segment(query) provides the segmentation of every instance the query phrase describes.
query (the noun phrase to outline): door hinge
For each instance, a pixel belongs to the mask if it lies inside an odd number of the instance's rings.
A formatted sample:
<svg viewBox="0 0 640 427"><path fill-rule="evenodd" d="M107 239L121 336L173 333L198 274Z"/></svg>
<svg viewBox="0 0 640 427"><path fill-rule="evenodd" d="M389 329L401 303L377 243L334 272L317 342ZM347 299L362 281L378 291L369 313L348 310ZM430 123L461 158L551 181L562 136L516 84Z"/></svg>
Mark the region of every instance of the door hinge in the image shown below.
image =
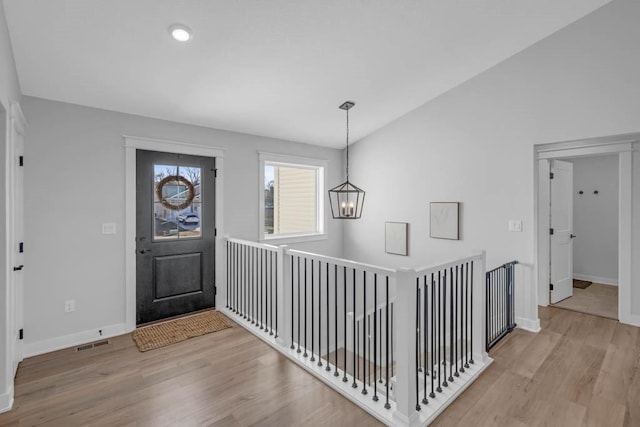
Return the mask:
<svg viewBox="0 0 640 427"><path fill-rule="evenodd" d="M551 291L555 290L554 289L554 286L551 282L549 285L550 292Z"/></svg>
<svg viewBox="0 0 640 427"><path fill-rule="evenodd" d="M19 166L22 166L20 167L24 166L24 156L20 155L22 156L19 156Z"/></svg>
<svg viewBox="0 0 640 427"><path fill-rule="evenodd" d="M554 179L554 173L552 172L550 172L550 179Z"/></svg>
<svg viewBox="0 0 640 427"><path fill-rule="evenodd" d="M24 244L23 242L19 242L19 253L23 253L24 251Z"/></svg>
<svg viewBox="0 0 640 427"><path fill-rule="evenodd" d="M24 331L25 330L21 329L19 331L19 339L22 340L24 339Z"/></svg>
<svg viewBox="0 0 640 427"><path fill-rule="evenodd" d="M217 228L214 228L214 237L217 237Z"/></svg>
<svg viewBox="0 0 640 427"><path fill-rule="evenodd" d="M218 169L214 169L214 178L217 178L218 173Z"/></svg>
<svg viewBox="0 0 640 427"><path fill-rule="evenodd" d="M554 235L554 229L552 228L550 228L550 235Z"/></svg>
<svg viewBox="0 0 640 427"><path fill-rule="evenodd" d="M217 288L214 284L214 289L213 287L214 291L214 297L217 296Z"/></svg>

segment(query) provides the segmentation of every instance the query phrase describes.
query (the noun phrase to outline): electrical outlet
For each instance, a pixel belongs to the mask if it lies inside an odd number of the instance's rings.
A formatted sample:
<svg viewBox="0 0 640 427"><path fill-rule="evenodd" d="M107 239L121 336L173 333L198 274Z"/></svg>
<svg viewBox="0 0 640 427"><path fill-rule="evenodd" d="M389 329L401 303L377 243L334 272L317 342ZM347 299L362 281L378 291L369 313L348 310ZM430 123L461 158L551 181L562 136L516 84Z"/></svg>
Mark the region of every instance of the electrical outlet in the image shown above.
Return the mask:
<svg viewBox="0 0 640 427"><path fill-rule="evenodd" d="M102 226L102 234L116 234L116 224L114 223L103 223Z"/></svg>
<svg viewBox="0 0 640 427"><path fill-rule="evenodd" d="M509 232L522 232L522 225L523 225L521 220L510 220L509 223Z"/></svg>
<svg viewBox="0 0 640 427"><path fill-rule="evenodd" d="M66 300L65 303L65 312L67 313L74 312L75 310L75 300Z"/></svg>

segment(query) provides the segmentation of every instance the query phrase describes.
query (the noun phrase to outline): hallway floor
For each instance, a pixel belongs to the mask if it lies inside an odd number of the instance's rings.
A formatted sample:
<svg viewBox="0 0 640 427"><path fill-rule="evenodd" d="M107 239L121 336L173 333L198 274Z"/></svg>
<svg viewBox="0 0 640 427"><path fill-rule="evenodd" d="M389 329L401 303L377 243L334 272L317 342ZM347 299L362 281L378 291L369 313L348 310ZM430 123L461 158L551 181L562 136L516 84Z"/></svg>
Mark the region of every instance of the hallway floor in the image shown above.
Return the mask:
<svg viewBox="0 0 640 427"><path fill-rule="evenodd" d="M552 306L579 312L600 316L616 320L618 319L618 287L596 283L593 283L585 289L573 288L573 296L555 304Z"/></svg>

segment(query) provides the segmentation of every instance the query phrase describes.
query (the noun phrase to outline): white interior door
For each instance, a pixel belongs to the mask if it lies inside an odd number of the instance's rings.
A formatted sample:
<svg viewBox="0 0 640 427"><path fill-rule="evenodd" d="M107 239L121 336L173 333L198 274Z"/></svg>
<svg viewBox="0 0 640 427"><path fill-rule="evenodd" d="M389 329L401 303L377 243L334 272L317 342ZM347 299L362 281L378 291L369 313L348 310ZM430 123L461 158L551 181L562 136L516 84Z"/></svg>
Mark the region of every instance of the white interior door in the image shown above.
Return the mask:
<svg viewBox="0 0 640 427"><path fill-rule="evenodd" d="M11 277L9 285L9 293L12 303L11 339L13 343L13 351L12 366L14 376L19 363L23 358L23 349L21 335L24 325L23 307L24 303L23 288L24 278L24 228L24 140L25 120L18 104L14 104L11 111L10 148L10 182L9 195L11 202L9 214L10 234L9 232L10 252L9 258L11 262L9 266Z"/></svg>
<svg viewBox="0 0 640 427"><path fill-rule="evenodd" d="M573 236L573 164L565 161L551 160L551 167L552 178L550 182L551 203L550 210L550 259L550 281L551 285L550 298L551 303L556 303L573 295L573 246L572 242Z"/></svg>

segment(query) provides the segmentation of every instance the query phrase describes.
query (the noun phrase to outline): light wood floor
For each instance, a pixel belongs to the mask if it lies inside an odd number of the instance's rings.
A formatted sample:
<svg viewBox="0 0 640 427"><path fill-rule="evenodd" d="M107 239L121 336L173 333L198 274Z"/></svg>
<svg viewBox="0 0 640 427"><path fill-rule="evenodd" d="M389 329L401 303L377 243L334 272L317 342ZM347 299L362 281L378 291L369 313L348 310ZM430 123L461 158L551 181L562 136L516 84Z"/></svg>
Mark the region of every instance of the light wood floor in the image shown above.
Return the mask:
<svg viewBox="0 0 640 427"><path fill-rule="evenodd" d="M0 426L27 425L70 426L98 425L119 426L249 426L253 425L278 426L358 426L379 425L377 421L241 328L236 327L145 353L138 352L129 336L118 337L108 346L81 352L66 350L24 360L16 380L16 401L13 412L0 414ZM490 352L495 361L466 392L435 421L436 426L640 426L640 329L624 325L612 320L555 308L539 308L543 331L537 334L516 330Z"/></svg>
<svg viewBox="0 0 640 427"><path fill-rule="evenodd" d="M139 352L129 335L117 337L107 346L80 352L71 349L27 359L20 366L16 380L16 394L14 410L0 415L0 426L26 425L37 426L212 426L380 426L377 420L289 361L279 353L240 327L235 325L228 329L144 353Z"/></svg>
<svg viewBox="0 0 640 427"><path fill-rule="evenodd" d="M573 288L573 296L554 304L554 306L584 313L596 315L618 320L618 287L615 286L593 283L585 289Z"/></svg>
<svg viewBox="0 0 640 427"><path fill-rule="evenodd" d="M613 320L561 309L539 307L542 331L537 334L516 330L490 352L495 361L465 393L439 417L433 425L440 426L589 426L615 427L619 426L640 427L640 328L625 325Z"/></svg>

